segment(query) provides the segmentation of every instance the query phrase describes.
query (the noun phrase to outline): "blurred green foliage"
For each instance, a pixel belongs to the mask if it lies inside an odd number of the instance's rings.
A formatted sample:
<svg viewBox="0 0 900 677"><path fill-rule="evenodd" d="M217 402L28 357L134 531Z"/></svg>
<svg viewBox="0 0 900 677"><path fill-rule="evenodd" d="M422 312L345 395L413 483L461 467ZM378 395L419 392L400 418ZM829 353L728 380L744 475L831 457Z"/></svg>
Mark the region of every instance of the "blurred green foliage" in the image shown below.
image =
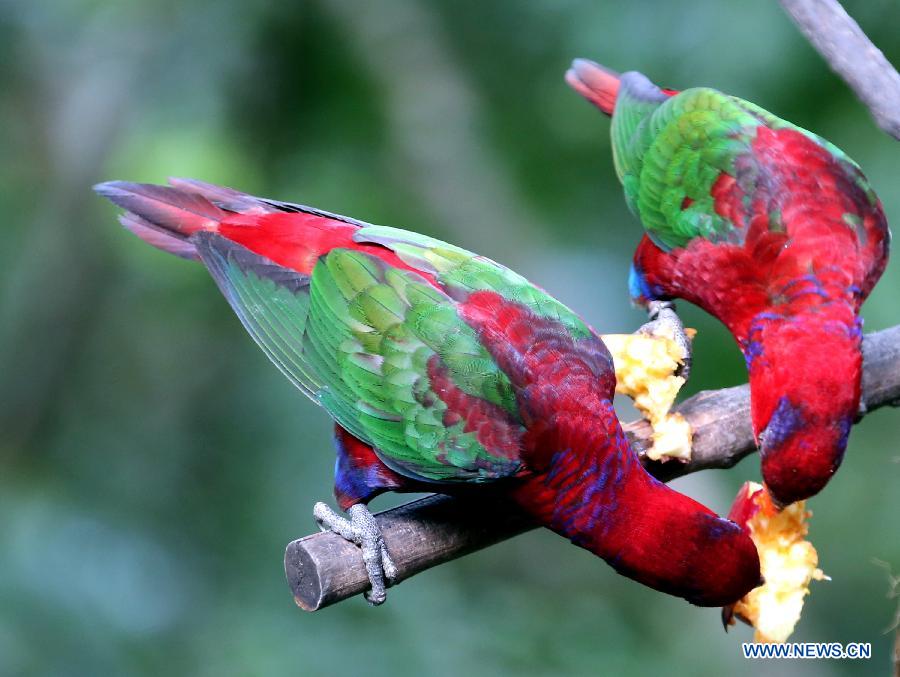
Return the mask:
<svg viewBox="0 0 900 677"><path fill-rule="evenodd" d="M644 319L626 303L627 266L640 232L624 205L609 156L608 122L566 87L561 76L573 56L587 56L622 70L639 69L672 88L708 84L748 98L835 141L861 163L883 198L889 219L900 218L899 151L782 15L776 2L539 0L479 2L207 0L203 1L7 0L0 4L0 198L4 215L0 268L0 675L263 674L344 675L752 674L762 667L739 657L748 628L723 635L715 610L700 610L617 577L605 564L548 532L534 533L432 571L391 591L387 606L370 610L360 598L310 616L294 608L283 579L281 553L286 542L313 529L311 505L331 493L330 423L275 371L247 337L201 268L150 249L116 227L114 210L91 193L90 184L109 178L162 182L167 175L189 176L436 235L508 263L570 304L602 331L630 331ZM890 659L892 604L876 557L900 568L898 412L882 410L856 427L842 473L813 504L812 537L832 582L816 584L796 640L874 642L870 662L773 662L764 666L774 674L887 673ZM722 327L690 308L687 321L700 329L691 391L740 383L746 376L738 351ZM844 4L895 63L900 63L900 5L892 0L855 0ZM755 458L728 472L705 473L677 483L722 512L741 480L759 477ZM895 260L865 309L868 330L897 324L900 267Z"/></svg>

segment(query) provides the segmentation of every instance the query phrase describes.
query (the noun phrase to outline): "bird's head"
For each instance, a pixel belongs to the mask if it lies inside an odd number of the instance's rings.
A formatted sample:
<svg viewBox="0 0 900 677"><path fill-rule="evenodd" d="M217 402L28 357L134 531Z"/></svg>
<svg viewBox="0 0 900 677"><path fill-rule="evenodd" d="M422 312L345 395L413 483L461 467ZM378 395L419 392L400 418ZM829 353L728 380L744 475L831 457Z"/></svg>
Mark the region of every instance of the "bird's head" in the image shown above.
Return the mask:
<svg viewBox="0 0 900 677"><path fill-rule="evenodd" d="M838 469L843 458L852 421L851 416L836 416L830 419L824 418L800 405L795 405L785 396L780 399L768 423L759 436L763 479L775 503L784 506L810 497L821 491Z"/></svg>
<svg viewBox="0 0 900 677"><path fill-rule="evenodd" d="M715 540L715 557L709 557L709 548L697 548L696 561L688 561L686 569L692 572L695 578L694 592L685 596L686 600L698 606L712 607L732 604L763 583L757 549L746 530L729 520L711 515L697 515L697 538L702 541Z"/></svg>
<svg viewBox="0 0 900 677"><path fill-rule="evenodd" d="M628 552L629 557L608 560L617 570L651 587L683 598L694 605L715 607L733 604L762 583L758 553L748 531L729 519L722 518L689 497L671 491L657 496L649 509L628 515L630 536L623 550ZM653 533L648 543L642 545L642 536Z"/></svg>

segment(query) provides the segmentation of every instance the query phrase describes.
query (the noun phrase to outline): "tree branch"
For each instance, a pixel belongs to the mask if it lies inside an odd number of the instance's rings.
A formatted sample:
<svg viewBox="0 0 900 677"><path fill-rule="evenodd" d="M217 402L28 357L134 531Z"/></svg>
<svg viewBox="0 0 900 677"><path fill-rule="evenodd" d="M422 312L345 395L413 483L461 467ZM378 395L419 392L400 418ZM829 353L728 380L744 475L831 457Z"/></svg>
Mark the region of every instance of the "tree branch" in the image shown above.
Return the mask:
<svg viewBox="0 0 900 677"><path fill-rule="evenodd" d="M434 566L463 556L534 528L533 524L510 504L486 490L464 499L433 495L376 515L398 570L397 583ZM689 463L651 461L642 456L650 441L650 426L644 421L625 424L625 430L647 469L663 482L702 469L731 467L755 449L749 415L749 386L742 386L701 392L674 408L690 421L694 433L692 459ZM317 533L289 543L285 553L285 573L296 602L304 610L313 611L363 592L369 584L359 548L333 533ZM900 326L864 336L864 369L862 382L864 413L881 407L900 405Z"/></svg>
<svg viewBox="0 0 900 677"><path fill-rule="evenodd" d="M780 0L782 6L805 36L836 73L844 79L870 111L879 127L895 139L900 139L900 76L884 55L869 39L854 20L850 17L837 0Z"/></svg>

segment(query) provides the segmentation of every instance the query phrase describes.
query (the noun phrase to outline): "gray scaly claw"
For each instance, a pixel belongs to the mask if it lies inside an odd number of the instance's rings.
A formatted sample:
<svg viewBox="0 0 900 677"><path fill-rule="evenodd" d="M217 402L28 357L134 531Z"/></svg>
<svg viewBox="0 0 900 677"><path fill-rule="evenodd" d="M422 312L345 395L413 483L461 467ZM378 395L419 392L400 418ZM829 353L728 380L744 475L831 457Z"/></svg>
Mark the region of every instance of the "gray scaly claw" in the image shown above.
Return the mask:
<svg viewBox="0 0 900 677"><path fill-rule="evenodd" d="M653 335L667 334L666 329L670 331L674 340L681 350L684 357L683 361L676 373L687 381L690 374L692 357L691 348L691 341L684 329L683 323L676 313L674 304L670 301L651 301L647 308L650 321L639 328L638 333Z"/></svg>
<svg viewBox="0 0 900 677"><path fill-rule="evenodd" d="M381 605L386 600L386 586L397 576L397 569L385 545L381 530L370 511L362 504L356 504L347 509L348 519L338 514L322 501L314 505L313 515L322 531L330 531L355 544L361 548L363 558L371 585L371 589L365 593L366 600L373 606Z"/></svg>

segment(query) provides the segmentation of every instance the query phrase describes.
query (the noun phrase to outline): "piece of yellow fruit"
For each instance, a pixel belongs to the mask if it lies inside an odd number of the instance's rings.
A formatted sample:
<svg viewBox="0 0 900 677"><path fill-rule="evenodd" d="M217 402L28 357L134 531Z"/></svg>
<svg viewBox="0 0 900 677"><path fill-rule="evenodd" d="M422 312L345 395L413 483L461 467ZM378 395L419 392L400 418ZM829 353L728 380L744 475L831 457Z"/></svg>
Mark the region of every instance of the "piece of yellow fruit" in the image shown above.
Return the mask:
<svg viewBox="0 0 900 677"><path fill-rule="evenodd" d="M674 375L684 357L680 348L671 336L640 334L615 335L601 336L614 359L617 383L616 392L631 397L635 406L650 423L653 430L652 446L646 453L651 460L679 459L687 462L691 456L692 431L688 422L679 414L669 412L685 379ZM692 337L694 330L687 330Z"/></svg>
<svg viewBox="0 0 900 677"><path fill-rule="evenodd" d="M774 506L767 491L759 483L747 482L741 488L729 514L729 519L748 528L759 554L761 569L766 584L753 590L733 606L733 615L755 627L754 640L758 642L784 642L789 638L800 618L805 596L809 594L809 585L812 580L830 580L818 567L818 556L814 547L806 538L808 531L807 519L813 514L806 510L804 501L797 502L780 511Z"/></svg>

